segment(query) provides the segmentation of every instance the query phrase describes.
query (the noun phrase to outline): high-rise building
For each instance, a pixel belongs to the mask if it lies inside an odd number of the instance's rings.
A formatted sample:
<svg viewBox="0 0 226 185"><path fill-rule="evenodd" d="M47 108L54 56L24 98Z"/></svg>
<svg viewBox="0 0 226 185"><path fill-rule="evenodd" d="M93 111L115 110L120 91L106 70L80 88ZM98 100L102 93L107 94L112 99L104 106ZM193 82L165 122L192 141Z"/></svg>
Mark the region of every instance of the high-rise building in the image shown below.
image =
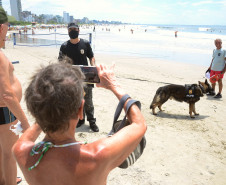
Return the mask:
<svg viewBox="0 0 226 185"><path fill-rule="evenodd" d="M74 17L73 16L69 16L69 22L73 22L74 21Z"/></svg>
<svg viewBox="0 0 226 185"><path fill-rule="evenodd" d="M63 13L64 24L65 23L69 23L70 22L70 18L69 13L68 14L65 10Z"/></svg>
<svg viewBox="0 0 226 185"><path fill-rule="evenodd" d="M2 0L0 0L0 5L2 8Z"/></svg>
<svg viewBox="0 0 226 185"><path fill-rule="evenodd" d="M11 15L15 17L17 21L22 21L21 11L22 12L21 0L10 0L11 11Z"/></svg>

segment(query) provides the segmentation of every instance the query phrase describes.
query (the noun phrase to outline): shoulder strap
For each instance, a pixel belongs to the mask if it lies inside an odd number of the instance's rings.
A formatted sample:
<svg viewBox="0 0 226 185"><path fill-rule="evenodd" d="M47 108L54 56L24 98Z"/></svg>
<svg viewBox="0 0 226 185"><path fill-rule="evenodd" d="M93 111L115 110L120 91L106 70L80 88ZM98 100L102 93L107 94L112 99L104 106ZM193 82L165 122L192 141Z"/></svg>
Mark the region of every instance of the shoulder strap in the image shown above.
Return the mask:
<svg viewBox="0 0 226 185"><path fill-rule="evenodd" d="M141 103L139 101L131 99L131 101L130 99L126 106L126 116L127 114L127 113L130 107L135 103L138 107L140 110L141 108Z"/></svg>
<svg viewBox="0 0 226 185"><path fill-rule="evenodd" d="M116 109L114 117L112 129L108 135L109 136L113 135L114 133L118 131L125 126L126 117L127 113L132 105L135 103L136 103L136 104L139 108L140 110L141 108L141 103L139 101L135 100L132 99L127 102L126 108L125 115L119 126L115 130L114 127L115 123L117 122L122 110L125 103L128 98L131 98L127 94L123 96L120 101Z"/></svg>
<svg viewBox="0 0 226 185"><path fill-rule="evenodd" d="M185 88L186 92L189 91L189 90L191 86L191 84L185 84Z"/></svg>
<svg viewBox="0 0 226 185"><path fill-rule="evenodd" d="M130 96L127 94L123 96L120 100L115 112L114 117L113 123L117 122L118 119L120 115L124 105L128 98L129 100Z"/></svg>

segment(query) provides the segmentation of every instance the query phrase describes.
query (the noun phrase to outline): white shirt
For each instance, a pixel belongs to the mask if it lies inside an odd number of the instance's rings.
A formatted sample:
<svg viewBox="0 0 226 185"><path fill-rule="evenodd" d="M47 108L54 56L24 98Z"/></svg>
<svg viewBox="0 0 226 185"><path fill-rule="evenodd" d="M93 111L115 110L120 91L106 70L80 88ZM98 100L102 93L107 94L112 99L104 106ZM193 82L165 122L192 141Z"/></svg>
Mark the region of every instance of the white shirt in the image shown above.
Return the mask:
<svg viewBox="0 0 226 185"><path fill-rule="evenodd" d="M219 49L218 51L217 49L213 51L213 60L211 68L211 70L218 71L222 71L224 69L226 61L225 60L226 54L226 50Z"/></svg>

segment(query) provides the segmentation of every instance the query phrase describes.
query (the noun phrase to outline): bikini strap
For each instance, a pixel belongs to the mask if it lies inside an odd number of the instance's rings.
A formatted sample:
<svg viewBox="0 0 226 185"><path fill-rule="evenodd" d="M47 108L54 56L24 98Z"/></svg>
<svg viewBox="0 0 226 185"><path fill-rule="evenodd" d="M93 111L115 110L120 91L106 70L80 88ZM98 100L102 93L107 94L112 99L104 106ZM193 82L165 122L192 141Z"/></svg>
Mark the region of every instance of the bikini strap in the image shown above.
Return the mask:
<svg viewBox="0 0 226 185"><path fill-rule="evenodd" d="M65 144L59 145L55 145L51 142L47 141L44 141L37 143L32 149L31 153L30 151L30 156L35 156L33 155L41 154L41 155L37 162L32 166L28 168L29 171L33 169L38 166L39 162L40 162L44 155L49 149L49 148L56 147L54 148L59 148L66 147L78 144L87 144L87 142L77 142ZM43 147L42 148L42 149L39 148Z"/></svg>

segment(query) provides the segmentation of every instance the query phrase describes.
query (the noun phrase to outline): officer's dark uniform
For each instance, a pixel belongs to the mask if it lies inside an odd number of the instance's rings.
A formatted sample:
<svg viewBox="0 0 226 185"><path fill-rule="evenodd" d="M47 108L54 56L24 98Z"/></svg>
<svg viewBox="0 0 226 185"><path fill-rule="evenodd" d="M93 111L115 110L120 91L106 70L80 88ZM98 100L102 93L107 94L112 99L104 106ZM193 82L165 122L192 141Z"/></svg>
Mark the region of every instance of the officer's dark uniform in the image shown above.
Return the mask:
<svg viewBox="0 0 226 185"><path fill-rule="evenodd" d="M61 60L66 56L72 59L73 63L73 65L83 65L88 66L87 56L89 59L93 58L94 55L91 47L89 42L88 41L84 39L80 39L80 41L76 44L72 44L69 40L63 43L61 46L58 59ZM85 98L84 113L84 120L79 120L77 127L81 126L85 121L85 113L87 117L87 121L89 121L91 129L94 131L99 131L98 126L97 129L93 128L93 124L95 124L96 120L94 117L94 108L92 98L92 88L94 87L93 84L86 84L88 85L84 87L85 95L84 100Z"/></svg>

